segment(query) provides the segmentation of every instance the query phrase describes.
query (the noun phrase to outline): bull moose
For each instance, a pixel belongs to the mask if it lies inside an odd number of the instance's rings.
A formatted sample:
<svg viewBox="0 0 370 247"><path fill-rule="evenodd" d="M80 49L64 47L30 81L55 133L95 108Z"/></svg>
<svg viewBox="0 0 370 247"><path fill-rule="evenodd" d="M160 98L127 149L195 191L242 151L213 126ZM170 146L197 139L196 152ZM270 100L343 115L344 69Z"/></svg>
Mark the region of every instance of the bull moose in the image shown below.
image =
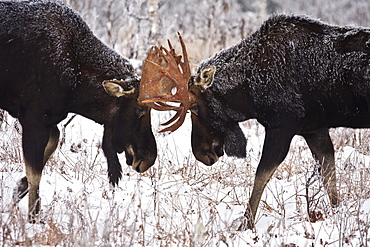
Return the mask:
<svg viewBox="0 0 370 247"><path fill-rule="evenodd" d="M336 177L333 145L329 135L329 128L337 127L370 128L370 29L351 27L339 27L326 24L306 16L274 15L263 23L259 30L235 45L219 52L214 56L200 63L196 75L191 76L185 68L188 63L184 42L180 39L184 55L184 63L171 46L169 51L162 47L150 51L158 56L148 60L152 69L161 72L166 81L158 77L153 83L160 86L164 84L168 88L175 87L179 84L186 85L189 92L179 99L171 96L173 90L160 94L154 90L151 95L144 95L143 102L163 110L176 110L178 121L169 129L174 131L181 123L184 115L190 107L192 124L192 151L197 159L207 165L212 165L225 153L231 156L246 157L246 139L237 123L250 119L257 119L265 128L265 137L262 154L256 173L253 189L245 215L247 221L243 227L252 228L263 190L277 168L287 155L292 138L296 135L304 137L316 161L320 166L326 189L333 207L338 205L339 201L336 185ZM170 106L166 101L180 102L180 106ZM154 60L163 60L162 64Z"/></svg>
<svg viewBox="0 0 370 247"><path fill-rule="evenodd" d="M22 145L26 170L26 177L22 178L14 196L18 201L29 191L29 218L31 222L36 221L40 206L38 190L42 172L46 162L57 147L59 136L58 123L65 118L69 112L74 112L104 125L102 148L107 160L109 181L115 186L121 177L121 167L117 154L125 151L127 164L142 173L155 163L157 152L155 140L151 130L150 115L150 108L138 103L139 80L130 62L109 48L96 38L83 20L71 9L62 3L42 1L32 1L12 2L0 2L0 107L9 112L13 117L18 118L22 128Z"/></svg>

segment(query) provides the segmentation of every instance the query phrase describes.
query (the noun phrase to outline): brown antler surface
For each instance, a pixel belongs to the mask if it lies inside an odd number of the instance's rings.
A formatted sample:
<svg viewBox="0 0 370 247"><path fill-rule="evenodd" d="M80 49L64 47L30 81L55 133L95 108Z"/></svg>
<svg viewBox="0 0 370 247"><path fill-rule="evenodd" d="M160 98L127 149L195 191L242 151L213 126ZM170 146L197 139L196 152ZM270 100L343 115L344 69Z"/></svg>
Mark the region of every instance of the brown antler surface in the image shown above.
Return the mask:
<svg viewBox="0 0 370 247"><path fill-rule="evenodd" d="M150 50L146 59L144 60L142 77L140 83L139 102L147 105L152 108L160 111L173 110L178 112L168 121L161 125L168 125L174 122L174 124L160 131L161 132L170 131L174 131L180 127L184 121L186 114L189 109L191 104L188 89L188 81L191 75L189 63L185 45L181 36L178 32L179 39L182 47L183 61L181 55L177 55L169 40L168 39L169 50L168 50L162 46L160 48L153 46ZM178 103L181 105L168 104L167 102Z"/></svg>

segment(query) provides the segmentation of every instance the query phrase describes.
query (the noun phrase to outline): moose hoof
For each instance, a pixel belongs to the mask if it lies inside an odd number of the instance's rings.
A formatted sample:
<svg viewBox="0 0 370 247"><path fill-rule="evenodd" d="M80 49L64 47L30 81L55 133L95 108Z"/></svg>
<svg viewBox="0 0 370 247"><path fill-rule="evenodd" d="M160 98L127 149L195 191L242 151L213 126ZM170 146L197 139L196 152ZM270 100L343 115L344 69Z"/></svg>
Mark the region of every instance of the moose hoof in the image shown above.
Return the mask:
<svg viewBox="0 0 370 247"><path fill-rule="evenodd" d="M27 177L23 177L20 181L17 182L17 187L13 190L13 194L12 198L14 203L18 203L28 192L28 182Z"/></svg>
<svg viewBox="0 0 370 247"><path fill-rule="evenodd" d="M232 229L234 229L238 231L242 231L251 230L254 228L254 223L245 216L242 216L236 219L232 222Z"/></svg>
<svg viewBox="0 0 370 247"><path fill-rule="evenodd" d="M28 215L28 222L32 224L45 224L45 222L44 218L40 212L36 214L31 213L29 214Z"/></svg>

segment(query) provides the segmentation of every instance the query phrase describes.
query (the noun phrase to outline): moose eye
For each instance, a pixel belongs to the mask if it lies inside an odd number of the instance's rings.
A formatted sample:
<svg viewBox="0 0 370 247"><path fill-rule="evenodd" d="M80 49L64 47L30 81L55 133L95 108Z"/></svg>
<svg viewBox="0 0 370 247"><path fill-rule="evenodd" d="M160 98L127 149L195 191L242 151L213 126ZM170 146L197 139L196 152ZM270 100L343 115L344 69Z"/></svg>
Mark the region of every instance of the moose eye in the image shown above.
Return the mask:
<svg viewBox="0 0 370 247"><path fill-rule="evenodd" d="M190 108L191 113L192 113L198 116L199 109L197 105L195 105Z"/></svg>
<svg viewBox="0 0 370 247"><path fill-rule="evenodd" d="M136 112L135 112L138 117L139 118L143 117L146 113L146 111L142 109L136 109Z"/></svg>

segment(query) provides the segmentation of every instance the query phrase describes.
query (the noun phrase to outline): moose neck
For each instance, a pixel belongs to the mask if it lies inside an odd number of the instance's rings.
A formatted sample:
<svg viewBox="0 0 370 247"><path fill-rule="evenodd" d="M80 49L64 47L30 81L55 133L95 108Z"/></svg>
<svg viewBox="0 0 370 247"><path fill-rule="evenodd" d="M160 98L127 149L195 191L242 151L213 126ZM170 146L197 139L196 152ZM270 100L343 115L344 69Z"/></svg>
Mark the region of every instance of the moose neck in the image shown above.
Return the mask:
<svg viewBox="0 0 370 247"><path fill-rule="evenodd" d="M212 85L207 90L208 97L206 97L209 108L215 110L214 115L218 118L221 113L223 120L230 121L241 122L256 117L254 103L250 95L249 80L249 74L251 70L251 65L249 64L248 57L239 54L247 54L248 47L245 45L245 41L243 41L227 49L221 51L211 58L203 62L199 67L199 71L203 68L210 66L215 66L216 70L214 76Z"/></svg>
<svg viewBox="0 0 370 247"><path fill-rule="evenodd" d="M120 79L124 80L135 75L133 68L127 60L105 45L94 36L86 35L82 42L78 43L79 55L78 59L80 71L76 88L72 92L71 111L75 112L91 119L99 123L104 124L117 115L120 102L125 99L118 99L107 94L102 87L103 80Z"/></svg>

